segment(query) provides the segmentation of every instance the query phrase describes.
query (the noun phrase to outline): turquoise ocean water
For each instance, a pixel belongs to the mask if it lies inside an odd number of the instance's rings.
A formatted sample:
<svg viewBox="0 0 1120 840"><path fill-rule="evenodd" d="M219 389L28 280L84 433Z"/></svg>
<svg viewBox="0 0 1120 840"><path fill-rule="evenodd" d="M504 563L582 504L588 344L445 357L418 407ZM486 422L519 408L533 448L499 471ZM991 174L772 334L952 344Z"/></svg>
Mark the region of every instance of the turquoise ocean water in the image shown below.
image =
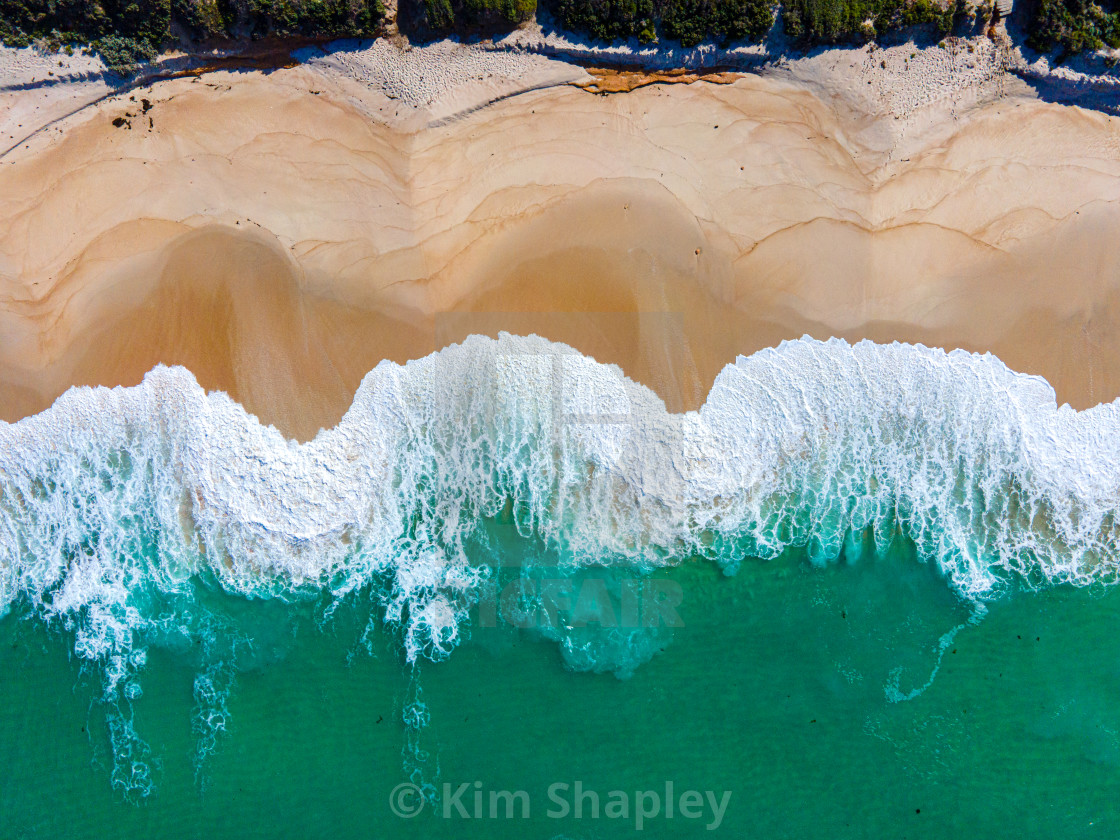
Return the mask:
<svg viewBox="0 0 1120 840"><path fill-rule="evenodd" d="M793 342L728 367L700 414L667 416L649 392L558 344L507 337L474 340L403 368L386 364L370 375L341 426L301 448L258 426L225 398L204 395L185 371L157 371L136 390L72 392L46 414L0 429L0 558L6 614L0 621L0 837L606 838L613 837L1112 837L1120 833L1120 654L1114 515L1119 491L1113 410L1058 411L1045 384L1007 371L994 359L894 345Z"/></svg>

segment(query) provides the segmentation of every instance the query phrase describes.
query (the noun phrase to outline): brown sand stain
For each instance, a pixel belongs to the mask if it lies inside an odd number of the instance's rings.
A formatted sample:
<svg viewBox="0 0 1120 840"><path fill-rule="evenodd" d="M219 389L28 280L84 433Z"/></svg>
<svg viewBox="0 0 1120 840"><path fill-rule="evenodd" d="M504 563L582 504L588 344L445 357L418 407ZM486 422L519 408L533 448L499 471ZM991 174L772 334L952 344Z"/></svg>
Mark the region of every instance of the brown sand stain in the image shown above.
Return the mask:
<svg viewBox="0 0 1120 840"><path fill-rule="evenodd" d="M586 72L593 78L589 81L573 83L573 86L590 93L603 94L626 93L649 85L689 84L700 81L716 84L730 84L741 78L744 74L721 71L690 71L683 69L660 71L638 70L598 67L586 67Z"/></svg>

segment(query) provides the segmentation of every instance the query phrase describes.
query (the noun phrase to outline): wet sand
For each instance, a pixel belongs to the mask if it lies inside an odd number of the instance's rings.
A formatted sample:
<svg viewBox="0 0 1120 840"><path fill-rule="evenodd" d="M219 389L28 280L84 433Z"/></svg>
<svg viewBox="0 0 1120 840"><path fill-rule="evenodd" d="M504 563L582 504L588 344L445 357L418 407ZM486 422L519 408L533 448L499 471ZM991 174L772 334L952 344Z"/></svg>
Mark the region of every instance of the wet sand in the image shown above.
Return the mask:
<svg viewBox="0 0 1120 840"><path fill-rule="evenodd" d="M925 128L900 135L890 116L864 114L789 80L748 75L731 84L653 85L606 97L566 85L528 92L429 126L387 118L393 103L337 74L304 66L272 72L219 72L161 83L98 103L0 159L0 417L9 421L42 410L72 384L134 385L156 363L187 365L206 388L225 390L263 420L302 440L339 420L363 375L384 358L404 363L474 333L535 332L621 367L679 411L698 407L719 370L734 358L803 334L908 341L994 353L1015 369L1045 376L1078 409L1120 395L1120 120L1014 95L967 110L923 115Z"/></svg>

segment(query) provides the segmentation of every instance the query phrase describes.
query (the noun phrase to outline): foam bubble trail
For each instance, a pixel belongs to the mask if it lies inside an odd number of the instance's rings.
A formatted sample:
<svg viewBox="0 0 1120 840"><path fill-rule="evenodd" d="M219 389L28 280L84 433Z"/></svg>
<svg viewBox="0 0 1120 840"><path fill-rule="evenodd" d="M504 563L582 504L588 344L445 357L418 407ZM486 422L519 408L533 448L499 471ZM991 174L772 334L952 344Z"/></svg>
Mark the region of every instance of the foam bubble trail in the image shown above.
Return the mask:
<svg viewBox="0 0 1120 840"><path fill-rule="evenodd" d="M724 368L699 412L671 415L653 392L561 344L503 334L498 340L476 337L404 366L383 362L366 376L342 422L304 445L286 440L221 393L206 394L185 369L157 367L134 389L74 388L40 415L0 426L0 612L16 605L73 633L75 653L98 667L106 700L120 711L113 739L123 788L144 790L150 783L128 710L140 691L138 676L151 638L213 638L220 621L198 593L215 590L234 596L285 600L322 597L334 602L359 589L375 590L384 622L399 629L406 660L444 657L456 646L469 609L493 569L469 559L467 546L484 539L485 522L506 514L520 535L539 540L574 570L592 565L647 570L699 554L732 571L744 557L773 558L789 546L805 546L816 564L888 546L901 533L967 599L984 600L1008 585L1112 583L1118 570L1116 513L1120 502L1120 410L1115 403L1080 412L1060 407L1045 380L1013 373L995 357L909 346L802 339L740 359ZM234 650L216 650L201 667L196 724L207 751L222 728Z"/></svg>

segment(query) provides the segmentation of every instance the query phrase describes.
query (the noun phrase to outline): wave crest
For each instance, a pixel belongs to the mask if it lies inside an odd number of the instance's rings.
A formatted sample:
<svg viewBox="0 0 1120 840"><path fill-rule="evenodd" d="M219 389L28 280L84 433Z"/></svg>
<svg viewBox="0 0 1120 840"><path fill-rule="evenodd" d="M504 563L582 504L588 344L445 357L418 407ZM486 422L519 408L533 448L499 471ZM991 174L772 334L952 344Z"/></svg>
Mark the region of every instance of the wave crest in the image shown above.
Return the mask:
<svg viewBox="0 0 1120 840"><path fill-rule="evenodd" d="M671 415L652 391L561 344L504 334L497 340L477 336L401 367L385 361L366 376L342 422L304 445L286 440L221 393L206 394L186 369L157 367L134 389L74 388L42 414L0 427L0 610L23 598L35 613L73 629L77 654L102 664L107 695L126 696L143 656L137 633L167 619L150 596L190 598L192 581L203 578L244 596L292 598L328 590L335 599L380 578L385 621L401 624L407 659L445 656L455 644L473 595L489 570L470 561L465 547L487 519L507 513L521 534L541 539L573 565L627 564L646 569L701 554L732 571L744 556L773 557L789 546L807 545L815 563L889 544L901 532L966 598L983 599L1009 581L1086 583L1116 580L1120 464L1117 403L1079 412L1057 404L1045 380L1014 373L994 357L908 345L799 339L739 360L723 369L699 412Z"/></svg>

